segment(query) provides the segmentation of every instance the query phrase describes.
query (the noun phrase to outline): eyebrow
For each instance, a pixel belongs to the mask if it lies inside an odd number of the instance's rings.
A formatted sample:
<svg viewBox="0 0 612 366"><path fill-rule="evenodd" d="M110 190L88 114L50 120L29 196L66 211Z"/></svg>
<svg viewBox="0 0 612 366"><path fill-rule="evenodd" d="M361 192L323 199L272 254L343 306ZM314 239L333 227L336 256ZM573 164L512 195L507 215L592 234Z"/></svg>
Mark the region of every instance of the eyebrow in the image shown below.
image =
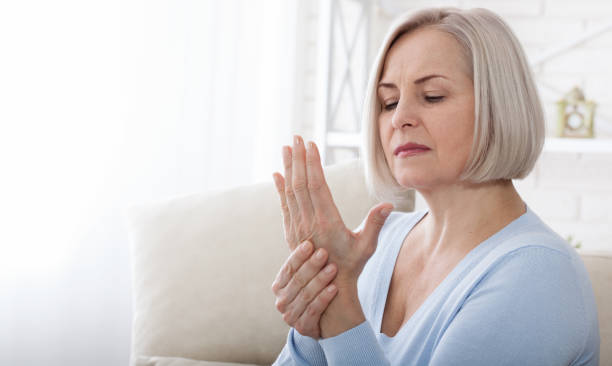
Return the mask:
<svg viewBox="0 0 612 366"><path fill-rule="evenodd" d="M448 80L448 78L442 75L436 74L432 74L420 78L414 81L414 84L421 84L430 79L438 77L443 78ZM395 88L396 86L395 84L391 83L379 83L377 88Z"/></svg>

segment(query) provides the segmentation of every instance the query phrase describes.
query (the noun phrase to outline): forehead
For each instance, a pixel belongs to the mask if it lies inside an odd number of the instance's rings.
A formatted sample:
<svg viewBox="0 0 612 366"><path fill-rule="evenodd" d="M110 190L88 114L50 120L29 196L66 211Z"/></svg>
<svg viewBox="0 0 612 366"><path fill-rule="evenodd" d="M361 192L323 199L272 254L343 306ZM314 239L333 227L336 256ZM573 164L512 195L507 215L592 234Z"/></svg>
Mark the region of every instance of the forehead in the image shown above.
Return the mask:
<svg viewBox="0 0 612 366"><path fill-rule="evenodd" d="M430 28L422 28L403 35L398 38L389 50L385 58L381 80L388 78L400 78L417 76L427 72L440 73L448 76L452 79L459 74L466 74L467 68L465 57L460 45L452 35L442 31Z"/></svg>

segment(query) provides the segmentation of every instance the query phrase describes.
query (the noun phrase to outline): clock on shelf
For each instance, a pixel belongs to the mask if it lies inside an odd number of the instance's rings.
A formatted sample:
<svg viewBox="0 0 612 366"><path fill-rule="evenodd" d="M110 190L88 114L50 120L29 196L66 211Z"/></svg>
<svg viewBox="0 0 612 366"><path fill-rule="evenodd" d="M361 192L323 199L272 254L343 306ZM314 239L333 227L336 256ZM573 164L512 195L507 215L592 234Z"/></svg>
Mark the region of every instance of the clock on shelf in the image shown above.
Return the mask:
<svg viewBox="0 0 612 366"><path fill-rule="evenodd" d="M592 101L586 101L582 90L575 86L563 99L557 102L558 111L557 137L594 138L594 128L593 124L594 114L596 104Z"/></svg>

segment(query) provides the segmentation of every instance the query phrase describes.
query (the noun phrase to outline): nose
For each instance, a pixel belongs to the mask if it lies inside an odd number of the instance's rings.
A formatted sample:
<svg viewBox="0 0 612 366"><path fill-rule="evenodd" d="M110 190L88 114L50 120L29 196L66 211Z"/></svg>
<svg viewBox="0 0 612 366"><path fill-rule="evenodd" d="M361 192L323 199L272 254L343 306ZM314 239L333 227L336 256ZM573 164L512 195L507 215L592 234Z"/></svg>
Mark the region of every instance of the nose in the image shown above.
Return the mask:
<svg viewBox="0 0 612 366"><path fill-rule="evenodd" d="M400 129L404 127L416 127L419 123L419 118L416 114L415 109L400 100L397 105L392 117L391 122L392 126L397 129Z"/></svg>

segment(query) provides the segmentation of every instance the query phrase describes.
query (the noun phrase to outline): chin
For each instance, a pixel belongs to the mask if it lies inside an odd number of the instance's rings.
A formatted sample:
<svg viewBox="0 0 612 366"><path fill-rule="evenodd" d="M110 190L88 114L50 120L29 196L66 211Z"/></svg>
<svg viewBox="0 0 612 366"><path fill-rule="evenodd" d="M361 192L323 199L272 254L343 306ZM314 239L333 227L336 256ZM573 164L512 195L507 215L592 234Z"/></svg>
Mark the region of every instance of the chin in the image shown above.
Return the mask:
<svg viewBox="0 0 612 366"><path fill-rule="evenodd" d="M397 183L403 187L408 188L417 189L429 187L432 183L431 176L428 176L422 173L420 174L411 174L407 172L403 172L400 174L395 176Z"/></svg>

